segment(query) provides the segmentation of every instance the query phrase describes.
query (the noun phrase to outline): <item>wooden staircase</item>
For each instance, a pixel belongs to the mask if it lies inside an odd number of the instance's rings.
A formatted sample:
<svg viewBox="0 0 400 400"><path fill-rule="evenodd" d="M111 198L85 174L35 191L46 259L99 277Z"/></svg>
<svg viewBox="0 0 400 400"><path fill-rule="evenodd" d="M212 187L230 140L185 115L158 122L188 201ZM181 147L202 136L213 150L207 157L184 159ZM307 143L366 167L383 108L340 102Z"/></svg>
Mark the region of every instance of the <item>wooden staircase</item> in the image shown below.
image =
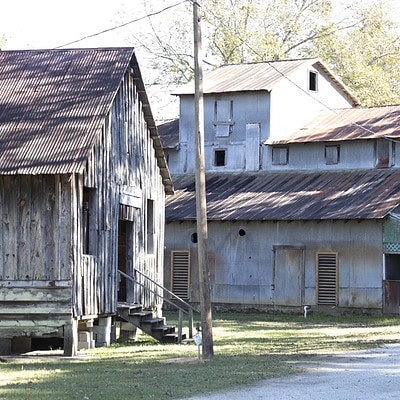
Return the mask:
<svg viewBox="0 0 400 400"><path fill-rule="evenodd" d="M117 313L118 317L125 321L130 323L155 339L162 343L179 343L178 336L176 332L176 327L173 325L165 325L165 318L154 318L152 311L144 311L141 304L119 302L117 308ZM186 338L185 335L182 335L182 340Z"/></svg>

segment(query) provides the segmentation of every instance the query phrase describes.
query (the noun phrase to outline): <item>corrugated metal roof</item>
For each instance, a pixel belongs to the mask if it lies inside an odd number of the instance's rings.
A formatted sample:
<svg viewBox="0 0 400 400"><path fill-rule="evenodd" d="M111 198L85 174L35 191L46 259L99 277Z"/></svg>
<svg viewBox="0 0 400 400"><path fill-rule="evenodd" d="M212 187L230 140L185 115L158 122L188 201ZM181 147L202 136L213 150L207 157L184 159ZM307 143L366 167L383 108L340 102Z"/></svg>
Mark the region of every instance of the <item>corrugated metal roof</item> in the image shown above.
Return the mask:
<svg viewBox="0 0 400 400"><path fill-rule="evenodd" d="M158 132L160 136L163 148L167 148L171 149L178 148L179 144L179 119L174 119L169 121L160 123L158 126Z"/></svg>
<svg viewBox="0 0 400 400"><path fill-rule="evenodd" d="M383 137L396 138L400 137L400 105L395 105L391 106L366 108L359 108L336 110L322 112L313 120L304 127L286 138L277 140L271 139L266 142L269 144L300 143L307 142L338 141L383 138Z"/></svg>
<svg viewBox="0 0 400 400"><path fill-rule="evenodd" d="M100 129L124 74L133 55L133 49L120 49L5 51L0 51L0 174L35 174L80 172L98 129Z"/></svg>
<svg viewBox="0 0 400 400"><path fill-rule="evenodd" d="M214 221L291 220L322 220L381 219L400 204L400 170L358 170L354 171L320 172L306 173L293 172L225 174L206 174L208 220ZM175 191L175 196L168 197L166 207L166 221L196 220L195 193L195 181L193 175L173 176Z"/></svg>
<svg viewBox="0 0 400 400"><path fill-rule="evenodd" d="M204 75L203 80L203 94L250 91L271 91L275 85L283 79L289 78L293 72L301 68L308 68L312 66L318 67L322 69L343 92L350 98L354 105L359 105L358 99L353 95L342 81L332 73L328 67L319 58L310 58L306 59L286 60L277 61L254 63L227 65L222 66ZM190 82L178 89L174 94L179 95L190 94L194 94L194 82Z"/></svg>
<svg viewBox="0 0 400 400"><path fill-rule="evenodd" d="M89 152L111 106L115 95L129 66L133 67L141 89L140 95L144 104L145 117L152 135L159 165L162 170L163 179L167 186L167 191L172 191L172 184L158 135L141 78L133 48L111 48L105 49L28 50L24 51L0 51L0 174L50 174L82 172Z"/></svg>

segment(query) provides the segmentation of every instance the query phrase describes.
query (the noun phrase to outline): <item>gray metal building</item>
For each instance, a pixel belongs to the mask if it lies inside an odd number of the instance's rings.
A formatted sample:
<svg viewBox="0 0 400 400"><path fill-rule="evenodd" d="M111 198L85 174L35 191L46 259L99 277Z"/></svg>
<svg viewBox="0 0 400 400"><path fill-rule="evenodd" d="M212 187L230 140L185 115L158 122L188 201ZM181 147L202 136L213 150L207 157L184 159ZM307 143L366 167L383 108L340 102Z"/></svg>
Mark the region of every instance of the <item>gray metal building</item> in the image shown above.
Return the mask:
<svg viewBox="0 0 400 400"><path fill-rule="evenodd" d="M209 259L211 274L213 305L225 309L263 309L301 311L304 305L330 312L400 313L400 230L398 212L400 201L400 163L397 139L400 135L400 106L362 108L343 84L317 59L308 59L222 67L204 76L205 106L205 149L207 180L207 205L209 225ZM166 207L165 282L173 291L194 302L199 301L197 264L192 134L193 99L189 86L179 91L181 103L179 129L169 133L166 151L174 181L175 195L168 199ZM163 139L163 126L159 131Z"/></svg>

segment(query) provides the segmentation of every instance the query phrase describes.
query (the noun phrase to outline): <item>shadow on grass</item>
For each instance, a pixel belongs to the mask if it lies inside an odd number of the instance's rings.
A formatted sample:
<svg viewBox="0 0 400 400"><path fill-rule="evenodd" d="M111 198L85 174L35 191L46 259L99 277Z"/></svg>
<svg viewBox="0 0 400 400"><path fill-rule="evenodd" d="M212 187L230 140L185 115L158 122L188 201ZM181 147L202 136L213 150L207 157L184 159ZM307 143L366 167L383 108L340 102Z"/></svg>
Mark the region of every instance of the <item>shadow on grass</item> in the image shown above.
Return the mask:
<svg viewBox="0 0 400 400"><path fill-rule="evenodd" d="M126 356L114 357L105 357L77 361L67 360L51 362L47 360L27 363L18 363L18 368L24 371L28 379L15 383L0 387L0 399L27 399L32 400L63 399L126 399L130 398L139 399L166 399L187 397L202 393L216 391L237 386L247 385L263 379L294 373L296 370L285 362L290 357L273 354L246 355L242 354L217 354L212 362L199 361L178 363L139 359L132 352ZM10 370L15 370L16 365L8 365L1 364L3 374Z"/></svg>

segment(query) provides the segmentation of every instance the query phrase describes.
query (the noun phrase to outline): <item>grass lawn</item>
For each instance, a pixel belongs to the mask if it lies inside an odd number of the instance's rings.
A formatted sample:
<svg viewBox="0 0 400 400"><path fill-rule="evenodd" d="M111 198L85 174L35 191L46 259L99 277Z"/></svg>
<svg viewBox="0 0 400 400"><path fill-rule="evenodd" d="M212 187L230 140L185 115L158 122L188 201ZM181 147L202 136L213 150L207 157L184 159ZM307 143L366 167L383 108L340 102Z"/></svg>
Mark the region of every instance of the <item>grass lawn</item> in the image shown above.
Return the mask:
<svg viewBox="0 0 400 400"><path fill-rule="evenodd" d="M306 319L301 316L260 314L214 314L213 329L215 358L209 362L197 361L197 348L194 344L180 345L161 345L145 336L140 336L137 342L83 351L74 359L51 356L39 357L0 358L0 399L58 400L63 399L97 400L104 399L177 399L194 395L253 383L266 378L288 375L297 371L285 361L299 359L310 354L325 354L337 351L363 349L400 341L400 317L334 317L312 314Z"/></svg>

